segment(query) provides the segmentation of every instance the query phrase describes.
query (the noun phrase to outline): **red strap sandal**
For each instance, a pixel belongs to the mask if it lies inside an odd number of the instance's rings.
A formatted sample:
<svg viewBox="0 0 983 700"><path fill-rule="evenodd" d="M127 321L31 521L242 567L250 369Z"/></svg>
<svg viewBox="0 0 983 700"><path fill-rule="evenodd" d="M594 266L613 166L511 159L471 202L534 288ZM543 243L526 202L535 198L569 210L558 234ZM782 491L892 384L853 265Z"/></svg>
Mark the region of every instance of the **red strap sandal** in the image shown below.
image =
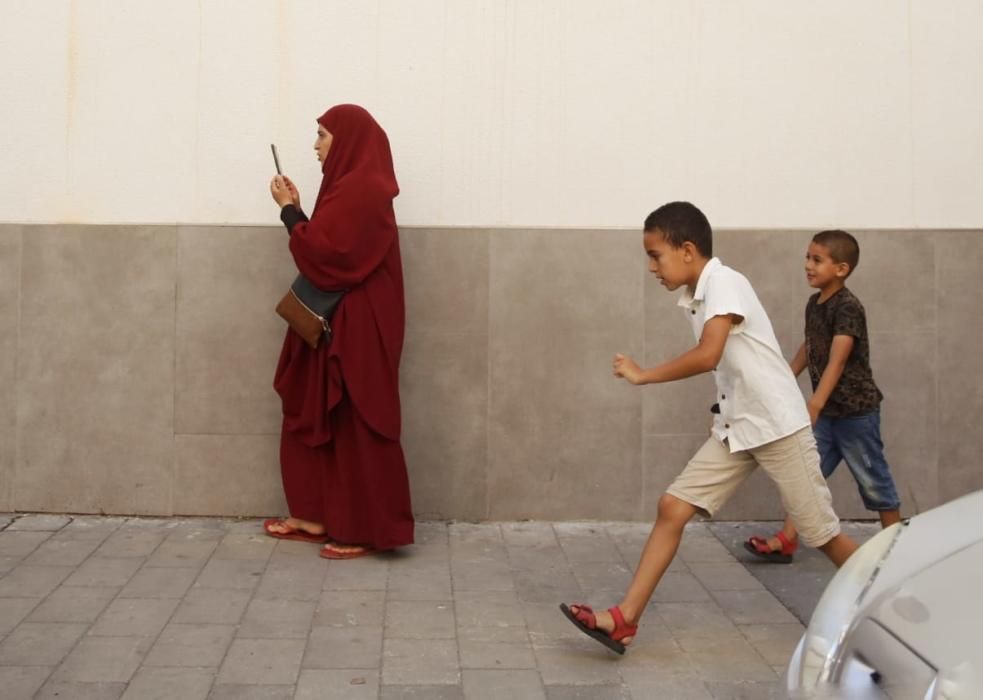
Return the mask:
<svg viewBox="0 0 983 700"><path fill-rule="evenodd" d="M326 534L316 535L288 525L284 519L272 518L264 521L263 526L265 533L269 536L277 539L292 540L315 543L325 543L329 538ZM274 526L284 528L285 532L279 532L273 529Z"/></svg>
<svg viewBox="0 0 983 700"><path fill-rule="evenodd" d="M795 552L798 546L798 540L789 540L783 531L778 531L775 536L781 543L781 550L773 550L764 537L753 536L744 542L744 548L759 559L772 563L791 563Z"/></svg>
<svg viewBox="0 0 983 700"><path fill-rule="evenodd" d="M615 606L608 609L614 621L615 628L609 633L597 627L595 614L591 607L583 604L573 604L577 609L576 613L564 603L559 606L564 615L580 630L616 653L624 655L627 646L621 641L628 637L633 637L637 634L638 626L627 624L619 608Z"/></svg>

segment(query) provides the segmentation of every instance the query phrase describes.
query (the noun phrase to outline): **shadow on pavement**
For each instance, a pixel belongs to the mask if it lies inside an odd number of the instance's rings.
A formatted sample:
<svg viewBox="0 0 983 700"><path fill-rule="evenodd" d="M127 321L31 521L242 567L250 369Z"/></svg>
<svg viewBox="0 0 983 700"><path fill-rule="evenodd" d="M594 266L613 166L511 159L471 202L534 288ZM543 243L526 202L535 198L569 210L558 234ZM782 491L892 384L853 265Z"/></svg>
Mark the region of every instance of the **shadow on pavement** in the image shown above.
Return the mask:
<svg viewBox="0 0 983 700"><path fill-rule="evenodd" d="M781 527L781 523L776 521L747 521L743 522L708 522L709 529L715 536L745 568L753 576L757 579L806 626L823 591L835 572L835 568L820 551L806 547L799 547L792 564L775 564L756 560L744 548L743 543L752 535L771 535ZM862 544L880 530L879 522L842 522L843 531Z"/></svg>

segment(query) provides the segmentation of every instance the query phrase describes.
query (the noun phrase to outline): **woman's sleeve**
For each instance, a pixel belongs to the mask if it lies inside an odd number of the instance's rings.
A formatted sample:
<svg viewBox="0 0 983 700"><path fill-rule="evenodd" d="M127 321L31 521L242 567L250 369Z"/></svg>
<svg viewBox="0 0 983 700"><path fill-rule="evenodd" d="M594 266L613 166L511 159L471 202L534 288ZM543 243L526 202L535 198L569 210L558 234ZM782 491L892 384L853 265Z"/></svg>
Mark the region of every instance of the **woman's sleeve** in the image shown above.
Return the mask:
<svg viewBox="0 0 983 700"><path fill-rule="evenodd" d="M281 212L280 217L287 230L288 234L292 233L293 228L297 223L310 221L304 212L293 204L288 204L281 208Z"/></svg>
<svg viewBox="0 0 983 700"><path fill-rule="evenodd" d="M364 197L330 198L319 205L312 221L297 221L292 228L289 246L299 271L319 288L326 291L346 289L360 284L380 265L394 244L396 229L391 200Z"/></svg>

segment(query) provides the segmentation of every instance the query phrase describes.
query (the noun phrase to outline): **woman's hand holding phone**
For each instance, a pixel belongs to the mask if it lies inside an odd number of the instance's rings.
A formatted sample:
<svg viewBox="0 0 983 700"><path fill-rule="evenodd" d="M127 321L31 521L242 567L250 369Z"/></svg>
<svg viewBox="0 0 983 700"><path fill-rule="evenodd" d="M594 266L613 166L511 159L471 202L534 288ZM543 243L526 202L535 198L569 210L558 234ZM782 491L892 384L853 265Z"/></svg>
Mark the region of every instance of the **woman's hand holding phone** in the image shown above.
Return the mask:
<svg viewBox="0 0 983 700"><path fill-rule="evenodd" d="M300 209L300 198L299 193L295 185L287 176L277 175L271 180L270 187L271 194L274 200L281 208L288 204L292 204Z"/></svg>

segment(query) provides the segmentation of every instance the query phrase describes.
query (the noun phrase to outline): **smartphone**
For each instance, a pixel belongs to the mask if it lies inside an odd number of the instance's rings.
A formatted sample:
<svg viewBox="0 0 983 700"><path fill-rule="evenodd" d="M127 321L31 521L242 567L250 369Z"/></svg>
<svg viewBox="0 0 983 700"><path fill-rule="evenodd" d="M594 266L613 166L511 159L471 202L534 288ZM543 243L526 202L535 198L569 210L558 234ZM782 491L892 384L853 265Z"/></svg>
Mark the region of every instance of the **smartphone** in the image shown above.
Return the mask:
<svg viewBox="0 0 983 700"><path fill-rule="evenodd" d="M278 175L282 175L282 172L278 156L277 150L275 144L271 144L271 148L276 169Z"/></svg>

